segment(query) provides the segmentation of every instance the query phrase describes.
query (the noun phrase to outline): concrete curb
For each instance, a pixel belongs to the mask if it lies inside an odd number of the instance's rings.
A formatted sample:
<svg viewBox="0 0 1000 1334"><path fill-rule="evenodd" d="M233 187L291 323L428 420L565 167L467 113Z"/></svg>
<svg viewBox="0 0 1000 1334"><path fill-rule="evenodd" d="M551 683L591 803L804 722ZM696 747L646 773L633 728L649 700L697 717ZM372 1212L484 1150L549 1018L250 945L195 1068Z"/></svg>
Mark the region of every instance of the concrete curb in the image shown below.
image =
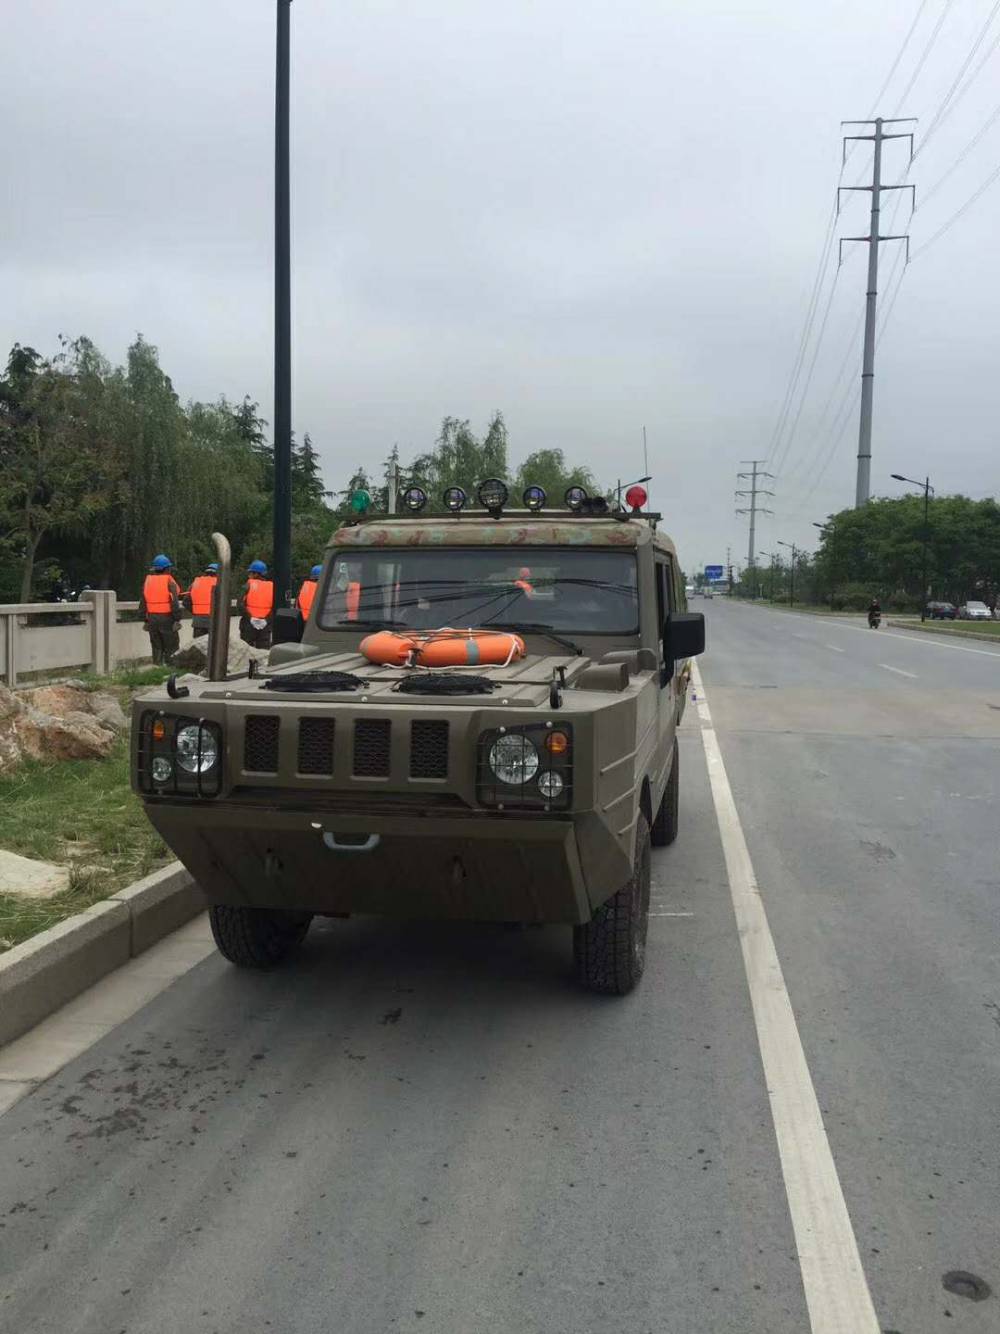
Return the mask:
<svg viewBox="0 0 1000 1334"><path fill-rule="evenodd" d="M174 863L0 955L0 1046L12 1041L99 980L198 914L206 903L196 883L179 863Z"/></svg>

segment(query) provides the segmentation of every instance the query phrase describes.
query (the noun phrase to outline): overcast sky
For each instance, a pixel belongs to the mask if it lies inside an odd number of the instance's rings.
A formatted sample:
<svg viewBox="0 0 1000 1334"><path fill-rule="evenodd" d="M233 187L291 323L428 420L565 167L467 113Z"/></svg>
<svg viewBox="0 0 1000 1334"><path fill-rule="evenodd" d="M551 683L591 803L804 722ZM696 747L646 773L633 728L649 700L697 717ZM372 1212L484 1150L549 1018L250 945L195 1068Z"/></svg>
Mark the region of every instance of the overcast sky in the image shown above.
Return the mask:
<svg viewBox="0 0 1000 1334"><path fill-rule="evenodd" d="M739 460L767 456L793 364L840 171L840 118L867 116L919 7L921 19L878 111L893 116L944 9L949 11L899 114L919 116L918 147L989 14L989 0L870 1L554 0L294 0L292 82L294 426L314 436L331 486L341 486L358 463L376 472L394 440L406 456L429 446L445 413L483 425L497 407L510 425L513 464L532 450L557 445L607 483L642 472L642 425L648 434L654 496L688 566L746 556L746 523L732 514ZM5 8L1 99L6 167L0 210L0 341L54 350L57 333L86 333L115 361L138 330L156 344L182 398L255 397L271 419L274 0L34 0ZM915 253L992 172L1000 159L998 122L911 220L914 257L878 351L872 489L894 494L896 470L977 496L997 491L999 183L923 254ZM782 539L812 545L812 521L853 502L857 417L850 386L858 382L865 247L847 246L808 392L775 487L774 518L760 521L758 549ZM995 109L1000 50L935 129L911 170L919 205ZM847 196L838 235L867 232L867 196ZM907 148L887 145L884 180L903 180ZM871 150L858 149L843 175L851 183L867 170ZM893 271L896 246L883 245L883 287ZM969 70L1000 33L998 19Z"/></svg>

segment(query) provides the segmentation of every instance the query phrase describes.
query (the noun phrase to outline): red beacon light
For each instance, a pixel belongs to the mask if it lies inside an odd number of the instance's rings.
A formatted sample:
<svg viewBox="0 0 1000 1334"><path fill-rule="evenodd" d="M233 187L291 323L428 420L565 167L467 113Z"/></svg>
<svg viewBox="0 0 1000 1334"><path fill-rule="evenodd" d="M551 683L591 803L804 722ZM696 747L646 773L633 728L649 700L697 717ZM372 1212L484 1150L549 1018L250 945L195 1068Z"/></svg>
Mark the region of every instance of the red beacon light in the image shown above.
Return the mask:
<svg viewBox="0 0 1000 1334"><path fill-rule="evenodd" d="M640 513L647 502L648 498L648 494L645 488L640 485L634 485L625 492L625 501L633 513Z"/></svg>

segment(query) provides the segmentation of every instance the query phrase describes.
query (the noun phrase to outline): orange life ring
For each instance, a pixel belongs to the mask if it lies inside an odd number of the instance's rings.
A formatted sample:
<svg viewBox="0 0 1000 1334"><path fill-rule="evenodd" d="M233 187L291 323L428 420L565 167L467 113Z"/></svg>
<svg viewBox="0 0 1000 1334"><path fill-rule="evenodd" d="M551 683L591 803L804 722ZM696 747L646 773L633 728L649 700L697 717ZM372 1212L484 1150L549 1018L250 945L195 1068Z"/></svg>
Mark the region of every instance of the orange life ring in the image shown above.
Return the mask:
<svg viewBox="0 0 1000 1334"><path fill-rule="evenodd" d="M360 651L370 662L382 665L403 666L444 667L471 665L504 665L526 655L525 641L519 636L508 632L485 630L462 631L445 629L437 631L404 633L383 631L364 637L359 646Z"/></svg>

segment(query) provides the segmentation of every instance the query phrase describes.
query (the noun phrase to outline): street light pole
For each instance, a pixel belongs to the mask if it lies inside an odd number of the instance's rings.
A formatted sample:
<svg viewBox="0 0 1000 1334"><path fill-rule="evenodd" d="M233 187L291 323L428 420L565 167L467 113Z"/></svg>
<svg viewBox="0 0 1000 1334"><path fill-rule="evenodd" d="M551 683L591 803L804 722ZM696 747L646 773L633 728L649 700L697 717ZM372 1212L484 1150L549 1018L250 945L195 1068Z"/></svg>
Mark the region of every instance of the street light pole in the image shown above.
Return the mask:
<svg viewBox="0 0 1000 1334"><path fill-rule="evenodd" d="M276 78L275 95L275 193L274 270L275 292L274 323L274 441L273 558L275 609L286 607L291 588L291 333L289 160L290 0L277 0Z"/></svg>
<svg viewBox="0 0 1000 1334"><path fill-rule="evenodd" d="M792 551L790 570L790 588L789 605L794 606L794 585L795 563L797 553L797 549L794 543L787 543L778 539L778 545L789 547Z"/></svg>
<svg viewBox="0 0 1000 1334"><path fill-rule="evenodd" d="M929 522L929 501L930 495L933 491L927 476L923 482L897 474L891 474L892 478L923 489L924 493L924 517L922 541L922 580L920 618L923 623L926 619L926 609L928 590Z"/></svg>
<svg viewBox="0 0 1000 1334"><path fill-rule="evenodd" d="M769 590L769 600L773 601L774 591L775 559L775 553L761 552L756 553L761 557L765 557L769 559L770 563Z"/></svg>
<svg viewBox="0 0 1000 1334"><path fill-rule="evenodd" d="M823 524L813 521L812 525L821 531L825 537L830 537L831 547L831 560L835 559L834 550L835 528L830 524ZM832 576L831 575L830 586L830 608L833 612L834 590L834 585Z"/></svg>

